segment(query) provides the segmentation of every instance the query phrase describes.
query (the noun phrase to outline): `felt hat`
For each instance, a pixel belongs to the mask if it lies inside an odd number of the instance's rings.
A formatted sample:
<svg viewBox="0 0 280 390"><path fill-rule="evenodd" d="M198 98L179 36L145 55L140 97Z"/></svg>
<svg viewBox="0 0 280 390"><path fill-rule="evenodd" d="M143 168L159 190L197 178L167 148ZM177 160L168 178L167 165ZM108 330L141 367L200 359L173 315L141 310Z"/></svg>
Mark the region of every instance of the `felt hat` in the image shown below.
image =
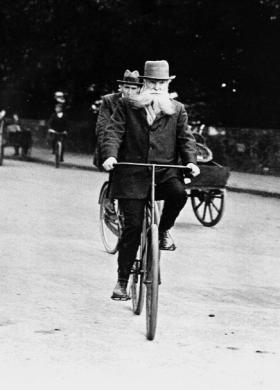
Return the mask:
<svg viewBox="0 0 280 390"><path fill-rule="evenodd" d="M161 60L159 61L147 61L145 62L144 71L144 75L139 77L146 79L165 80L170 80L175 78L177 76L170 76L169 73L169 65L167 61L165 60Z"/></svg>
<svg viewBox="0 0 280 390"><path fill-rule="evenodd" d="M140 83L139 72L136 70L132 72L128 70L126 70L123 77L123 80L118 80L116 81L120 84L127 84L131 85L142 86L142 85L141 81Z"/></svg>

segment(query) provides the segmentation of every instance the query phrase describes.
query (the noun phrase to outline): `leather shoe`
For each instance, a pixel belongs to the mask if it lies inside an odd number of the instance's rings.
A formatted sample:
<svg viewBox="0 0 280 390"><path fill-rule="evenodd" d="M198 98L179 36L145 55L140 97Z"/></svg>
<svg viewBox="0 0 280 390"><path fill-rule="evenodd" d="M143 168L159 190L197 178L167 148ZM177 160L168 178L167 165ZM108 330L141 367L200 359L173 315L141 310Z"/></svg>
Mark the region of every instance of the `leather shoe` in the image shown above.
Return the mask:
<svg viewBox="0 0 280 390"><path fill-rule="evenodd" d="M168 230L164 230L166 231L160 231L159 234L159 249L162 250L166 250L173 251L177 248L176 247L172 238Z"/></svg>
<svg viewBox="0 0 280 390"><path fill-rule="evenodd" d="M130 299L130 298L127 293L127 281L118 281L113 291L113 293L111 297L114 300L122 300L124 301Z"/></svg>

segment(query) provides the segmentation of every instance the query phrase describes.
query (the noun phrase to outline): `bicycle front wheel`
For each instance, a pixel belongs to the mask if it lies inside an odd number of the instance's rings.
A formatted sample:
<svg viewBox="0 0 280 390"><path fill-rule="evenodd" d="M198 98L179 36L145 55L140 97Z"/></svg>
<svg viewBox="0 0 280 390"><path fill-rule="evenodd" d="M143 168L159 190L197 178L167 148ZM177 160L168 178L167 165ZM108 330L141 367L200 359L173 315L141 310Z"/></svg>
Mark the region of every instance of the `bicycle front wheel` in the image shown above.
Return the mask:
<svg viewBox="0 0 280 390"><path fill-rule="evenodd" d="M153 224L149 233L147 243L148 244L147 251L147 262L145 284L146 282L146 326L147 332L146 336L148 340L153 340L155 336L157 323L158 305L158 295L160 275L159 262L160 250L159 252L158 231L158 226L155 224Z"/></svg>
<svg viewBox="0 0 280 390"><path fill-rule="evenodd" d="M118 244L121 232L121 225L119 213L118 206L115 201L113 201L107 197L109 184L110 183L106 182L102 186L99 198L100 210L99 216L100 222L100 229L102 241L106 251L111 254L115 254L118 249Z"/></svg>

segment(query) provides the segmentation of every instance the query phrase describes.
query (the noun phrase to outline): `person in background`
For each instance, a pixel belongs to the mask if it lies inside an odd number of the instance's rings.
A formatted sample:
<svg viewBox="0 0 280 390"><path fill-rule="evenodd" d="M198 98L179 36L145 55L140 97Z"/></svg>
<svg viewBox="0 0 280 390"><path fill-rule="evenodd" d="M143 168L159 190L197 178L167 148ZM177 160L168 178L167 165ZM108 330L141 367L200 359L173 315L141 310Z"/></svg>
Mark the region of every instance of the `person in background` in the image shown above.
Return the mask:
<svg viewBox="0 0 280 390"><path fill-rule="evenodd" d="M5 109L1 109L0 112L0 121L1 121L5 118L6 114L6 110Z"/></svg>
<svg viewBox="0 0 280 390"><path fill-rule="evenodd" d="M52 152L54 155L55 151L55 147L57 136L51 132L54 131L60 133L65 133L65 135L69 135L69 121L67 117L64 113L62 104L60 103L59 103L55 105L55 111L50 117L48 123L48 132L51 138ZM65 146L63 142L63 148L62 152L61 161L64 161L64 158Z"/></svg>
<svg viewBox="0 0 280 390"><path fill-rule="evenodd" d="M54 97L55 105L58 104L64 105L66 102L66 101L65 97L64 92L60 91L56 91L54 94Z"/></svg>
<svg viewBox="0 0 280 390"><path fill-rule="evenodd" d="M2 127L2 132L3 130L3 128L5 124L6 120L6 111L5 109L1 109L0 112L0 123Z"/></svg>
<svg viewBox="0 0 280 390"><path fill-rule="evenodd" d="M13 135L14 139L13 145L14 145L15 152L15 156L18 156L19 154L19 149L21 145L21 141L22 129L21 122L20 122L18 113L14 112L12 116L12 120L10 124L7 127L10 134L11 135Z"/></svg>
<svg viewBox="0 0 280 390"><path fill-rule="evenodd" d="M7 119L6 133L7 135L8 143L14 147L15 152L15 156L19 156L19 149L21 149L22 156L26 156L28 152L32 145L32 136L30 130L26 129L23 125L20 119L18 112L13 112L11 119Z"/></svg>
<svg viewBox="0 0 280 390"><path fill-rule="evenodd" d="M95 150L93 163L99 170L103 170L101 159L101 150L104 134L105 129L108 124L111 117L117 105L120 98L123 97L129 98L139 94L142 83L140 82L139 73L137 70L131 72L130 70L126 70L122 80L117 80L119 87L119 92L110 94L107 94L103 96L98 115L96 126L96 146Z"/></svg>
<svg viewBox="0 0 280 390"><path fill-rule="evenodd" d="M2 108L0 111L0 146L2 150L0 150L0 159L2 162L2 154L3 150L2 147L4 134L5 130L6 120L5 118L6 114L6 110Z"/></svg>

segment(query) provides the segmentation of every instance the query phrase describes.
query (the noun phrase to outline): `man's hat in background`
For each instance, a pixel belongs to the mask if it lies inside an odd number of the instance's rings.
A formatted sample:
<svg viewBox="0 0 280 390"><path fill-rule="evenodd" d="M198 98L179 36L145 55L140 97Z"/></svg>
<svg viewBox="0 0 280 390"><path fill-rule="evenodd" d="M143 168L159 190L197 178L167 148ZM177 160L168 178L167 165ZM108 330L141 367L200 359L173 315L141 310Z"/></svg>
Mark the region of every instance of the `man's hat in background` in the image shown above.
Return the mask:
<svg viewBox="0 0 280 390"><path fill-rule="evenodd" d="M141 86L143 85L140 81L140 79L139 72L136 70L132 72L128 70L126 70L123 77L123 80L118 80L116 81L120 84L127 84L132 85Z"/></svg>
<svg viewBox="0 0 280 390"><path fill-rule="evenodd" d="M144 71L144 75L139 77L146 79L165 80L171 80L175 78L177 76L169 76L169 65L167 61L165 60L161 60L159 61L146 61L145 64Z"/></svg>
<svg viewBox="0 0 280 390"><path fill-rule="evenodd" d="M64 93L60 91L56 91L54 95L55 99L58 103L63 103L61 104L65 103L66 100L65 99Z"/></svg>

